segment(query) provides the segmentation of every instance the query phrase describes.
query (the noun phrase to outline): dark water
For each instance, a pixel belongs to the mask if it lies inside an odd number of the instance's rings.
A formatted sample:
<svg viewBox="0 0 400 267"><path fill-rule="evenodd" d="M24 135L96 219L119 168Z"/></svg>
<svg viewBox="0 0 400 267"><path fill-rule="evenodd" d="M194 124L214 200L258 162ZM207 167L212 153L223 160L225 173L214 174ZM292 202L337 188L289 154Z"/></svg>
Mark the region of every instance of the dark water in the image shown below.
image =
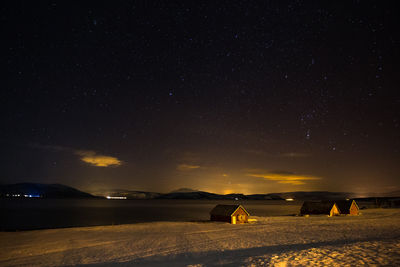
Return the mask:
<svg viewBox="0 0 400 267"><path fill-rule="evenodd" d="M217 204L242 204L249 212L252 216L268 216L289 215L298 214L301 203L297 202L276 201L274 200L265 201L193 200L113 200L91 199L0 199L0 231L9 231L68 227L122 224L161 221L199 221L208 220L210 210Z"/></svg>

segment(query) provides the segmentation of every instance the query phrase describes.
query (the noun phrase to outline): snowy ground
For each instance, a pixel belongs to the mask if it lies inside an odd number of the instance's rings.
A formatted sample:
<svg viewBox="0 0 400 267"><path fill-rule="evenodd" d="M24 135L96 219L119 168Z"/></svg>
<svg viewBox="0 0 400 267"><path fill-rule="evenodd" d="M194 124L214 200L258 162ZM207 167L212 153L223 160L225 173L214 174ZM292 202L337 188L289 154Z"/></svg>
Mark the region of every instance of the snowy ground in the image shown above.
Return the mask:
<svg viewBox="0 0 400 267"><path fill-rule="evenodd" d="M105 266L213 266L217 265L244 266L335 266L383 265L400 266L400 209L373 209L362 211L363 215L332 217L319 216L301 217L290 216L270 217L257 217L257 223L241 225L211 222L160 222L113 226L102 226L0 233L0 266L69 266L74 265Z"/></svg>

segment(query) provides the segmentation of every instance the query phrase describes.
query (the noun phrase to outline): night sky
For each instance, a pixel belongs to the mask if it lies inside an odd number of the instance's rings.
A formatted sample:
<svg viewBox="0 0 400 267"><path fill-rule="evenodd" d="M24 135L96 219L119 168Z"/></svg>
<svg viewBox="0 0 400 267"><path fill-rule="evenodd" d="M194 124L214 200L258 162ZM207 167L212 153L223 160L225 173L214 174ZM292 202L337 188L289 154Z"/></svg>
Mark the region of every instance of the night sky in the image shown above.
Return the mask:
<svg viewBox="0 0 400 267"><path fill-rule="evenodd" d="M387 192L400 190L400 135L399 48L400 43L398 10L392 1L210 1L106 1L9 1L1 5L2 82L0 95L1 117L0 137L1 153L0 183L34 182L66 184L88 192L116 188L161 192L166 192L183 187L219 193L261 193L321 190L355 192L361 195L371 192Z"/></svg>

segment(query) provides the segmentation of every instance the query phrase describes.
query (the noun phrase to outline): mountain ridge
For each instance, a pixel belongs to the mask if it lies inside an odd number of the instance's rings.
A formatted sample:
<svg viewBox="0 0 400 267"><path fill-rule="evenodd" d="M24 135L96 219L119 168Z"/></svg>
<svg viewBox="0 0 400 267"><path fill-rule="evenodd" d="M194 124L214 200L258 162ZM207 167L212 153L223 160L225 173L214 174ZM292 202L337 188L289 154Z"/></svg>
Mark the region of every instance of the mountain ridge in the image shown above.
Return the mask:
<svg viewBox="0 0 400 267"><path fill-rule="evenodd" d="M182 188L166 193L162 193L121 189L101 190L91 194L86 192L81 191L72 187L60 184L25 183L18 183L16 184L6 184L0 185L0 197L30 197L53 198L104 198L108 196L113 196L124 197L127 199L192 199L215 200L283 200L287 199L302 200L330 200L352 198L357 198L356 194L349 192L312 191L301 191L259 194L251 194L247 195L239 193L224 194L220 194L186 188ZM387 197L382 194L381 197Z"/></svg>
<svg viewBox="0 0 400 267"><path fill-rule="evenodd" d="M75 188L61 184L54 184L32 183L18 183L14 184L10 184L0 185L0 197L22 197L55 198L96 198L96 197L86 192L81 191Z"/></svg>

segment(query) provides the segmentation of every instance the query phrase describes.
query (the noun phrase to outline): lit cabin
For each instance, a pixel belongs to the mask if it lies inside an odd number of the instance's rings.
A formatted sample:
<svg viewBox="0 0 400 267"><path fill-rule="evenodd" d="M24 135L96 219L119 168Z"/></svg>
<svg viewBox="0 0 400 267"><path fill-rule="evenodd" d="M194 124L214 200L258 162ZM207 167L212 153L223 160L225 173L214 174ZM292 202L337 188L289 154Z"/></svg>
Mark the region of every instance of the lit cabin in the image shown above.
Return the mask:
<svg viewBox="0 0 400 267"><path fill-rule="evenodd" d="M300 212L301 215L326 215L333 216L340 215L340 211L338 207L334 201L305 201L302 206Z"/></svg>
<svg viewBox="0 0 400 267"><path fill-rule="evenodd" d="M240 205L217 205L211 210L210 215L210 220L213 221L219 221L228 222L232 224L243 223L247 223L248 221L249 213Z"/></svg>
<svg viewBox="0 0 400 267"><path fill-rule="evenodd" d="M359 208L355 200L340 200L335 202L340 211L340 214L359 215Z"/></svg>

